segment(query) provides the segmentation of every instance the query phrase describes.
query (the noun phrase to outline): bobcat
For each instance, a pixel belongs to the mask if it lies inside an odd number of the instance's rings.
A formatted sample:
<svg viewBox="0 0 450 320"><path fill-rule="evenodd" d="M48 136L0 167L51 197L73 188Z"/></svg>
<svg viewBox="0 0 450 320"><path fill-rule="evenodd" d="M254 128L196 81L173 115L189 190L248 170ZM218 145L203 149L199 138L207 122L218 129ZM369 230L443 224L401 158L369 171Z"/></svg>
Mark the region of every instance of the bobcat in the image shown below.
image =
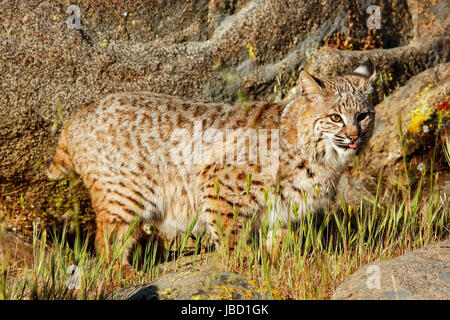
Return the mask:
<svg viewBox="0 0 450 320"><path fill-rule="evenodd" d="M341 175L357 151L372 135L375 117L375 111L370 99L373 80L377 77L372 61L367 61L350 74L321 81L302 70L299 77L302 94L288 102L277 103L259 102L232 104L191 101L176 97L146 92L118 93L110 94L79 109L66 124L60 135L57 150L48 169L49 179L63 179L72 171L80 175L89 192L96 215L97 230L95 242L97 250L101 252L107 246L105 232L122 240L131 223L137 225L127 243L122 264L126 269L130 268L129 255L134 244L146 235L141 228L143 223L150 223L163 233L172 234L185 231L193 219L197 220L192 232L197 234L209 231L216 247L223 246L222 233L228 235L227 240L230 248L234 247L245 221L252 221L253 229L258 229L264 218L268 221L269 229L266 247L271 248L277 226L285 227L289 222L297 220L308 210L313 212L326 207L336 194L336 186ZM254 156L256 146L261 147L267 140L270 151ZM196 126L209 133L195 140ZM240 152L240 161L233 161L231 150ZM250 138L264 136L256 145ZM185 138L181 144L178 138Z"/></svg>

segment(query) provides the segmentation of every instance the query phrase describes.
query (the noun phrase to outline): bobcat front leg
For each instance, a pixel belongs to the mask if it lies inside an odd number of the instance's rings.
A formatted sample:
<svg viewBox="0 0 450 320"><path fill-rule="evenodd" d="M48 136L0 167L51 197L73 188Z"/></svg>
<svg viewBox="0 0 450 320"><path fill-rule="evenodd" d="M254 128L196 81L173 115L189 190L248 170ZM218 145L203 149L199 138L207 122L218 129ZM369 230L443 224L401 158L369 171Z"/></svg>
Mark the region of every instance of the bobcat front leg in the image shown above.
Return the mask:
<svg viewBox="0 0 450 320"><path fill-rule="evenodd" d="M118 258L114 266L117 271L120 267L124 277L127 278L131 277L134 273L130 260L135 246L142 237L144 233L139 226L134 226L134 231L132 225L130 230L130 224L118 219L108 211L102 211L97 214L97 228L95 242L96 249L99 256L105 258L109 263L113 259Z"/></svg>
<svg viewBox="0 0 450 320"><path fill-rule="evenodd" d="M238 244L238 240L243 228L243 219L235 205L223 196L218 196L208 190L203 194L203 211L209 218L209 231L213 240L216 251L233 251Z"/></svg>
<svg viewBox="0 0 450 320"><path fill-rule="evenodd" d="M96 221L97 227L95 241L96 250L99 255L109 261L113 259L119 259L115 264L116 269L121 267L124 277L128 277L133 276L134 272L130 262L131 257L135 246L145 234L141 227L139 217L131 209L116 201L109 200L108 195L108 188L103 186L99 181L94 180L92 183L88 184L90 191L93 207L96 214ZM122 255L117 257L118 253Z"/></svg>

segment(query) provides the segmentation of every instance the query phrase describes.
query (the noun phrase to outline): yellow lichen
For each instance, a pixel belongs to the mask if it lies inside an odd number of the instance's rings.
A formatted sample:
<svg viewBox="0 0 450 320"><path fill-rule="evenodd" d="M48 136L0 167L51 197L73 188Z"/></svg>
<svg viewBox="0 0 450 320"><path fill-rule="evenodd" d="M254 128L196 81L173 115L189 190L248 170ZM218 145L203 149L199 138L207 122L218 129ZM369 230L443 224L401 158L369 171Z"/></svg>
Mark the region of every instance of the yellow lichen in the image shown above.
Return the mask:
<svg viewBox="0 0 450 320"><path fill-rule="evenodd" d="M259 288L259 286L258 282L254 279L252 279L248 278L249 281L248 282L249 284L255 287Z"/></svg>
<svg viewBox="0 0 450 320"><path fill-rule="evenodd" d="M158 294L162 296L166 296L167 299L173 298L175 296L178 291L177 289L173 289L169 287L163 290L158 291Z"/></svg>
<svg viewBox="0 0 450 320"><path fill-rule="evenodd" d="M261 292L259 293L263 296L269 295L271 291L272 298L276 300L280 300L284 299L284 295L280 294L278 290L274 289L270 290L269 285L267 281L262 281L260 286L256 280L248 278L249 282L248 283L254 287L256 291Z"/></svg>
<svg viewBox="0 0 450 320"><path fill-rule="evenodd" d="M421 125L422 125L425 120L426 122L427 117L420 115L414 117L411 122L408 126L408 131L412 133L416 134L420 131Z"/></svg>
<svg viewBox="0 0 450 320"><path fill-rule="evenodd" d="M223 300L232 300L232 295L233 294L229 293L224 294L220 293L217 295L218 299Z"/></svg>
<svg viewBox="0 0 450 320"><path fill-rule="evenodd" d="M408 125L408 131L413 134L418 134L422 128L425 121L426 121L435 113L435 108L428 106L430 105L429 101L431 97L429 96L424 96L435 84L431 83L425 87L420 93L419 91L418 97L421 97L416 104L417 107L412 111L412 115L410 123Z"/></svg>
<svg viewBox="0 0 450 320"><path fill-rule="evenodd" d="M218 290L227 291L236 292L236 289L232 287L222 286L217 286L214 288Z"/></svg>
<svg viewBox="0 0 450 320"><path fill-rule="evenodd" d="M250 290L246 290L238 289L238 291L241 295L245 295L246 297L246 298L250 299L253 298L253 292Z"/></svg>
<svg viewBox="0 0 450 320"><path fill-rule="evenodd" d="M247 44L247 46L248 52L252 59L254 59L256 56L254 52L253 46L251 44Z"/></svg>
<svg viewBox="0 0 450 320"><path fill-rule="evenodd" d="M237 292L236 288L222 285L223 286L215 286L215 289L221 291L218 295L217 295L219 299L230 300L232 300L233 296L234 295L232 294Z"/></svg>
<svg viewBox="0 0 450 320"><path fill-rule="evenodd" d="M435 86L433 85L435 84L431 83L425 87L418 95L419 97L424 95L427 91L433 87Z"/></svg>

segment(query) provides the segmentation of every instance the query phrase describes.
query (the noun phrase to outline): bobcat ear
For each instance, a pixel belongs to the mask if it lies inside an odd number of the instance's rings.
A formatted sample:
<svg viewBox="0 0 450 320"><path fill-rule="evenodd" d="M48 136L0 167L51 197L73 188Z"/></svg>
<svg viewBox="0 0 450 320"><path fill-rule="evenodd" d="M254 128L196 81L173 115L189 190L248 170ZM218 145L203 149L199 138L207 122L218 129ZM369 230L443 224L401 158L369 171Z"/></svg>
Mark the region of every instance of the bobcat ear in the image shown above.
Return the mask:
<svg viewBox="0 0 450 320"><path fill-rule="evenodd" d="M366 89L366 90L370 90L377 77L375 67L373 63L370 59L367 59L364 63L359 66L353 71L353 75L355 75L359 76L363 78L361 82L362 87Z"/></svg>
<svg viewBox="0 0 450 320"><path fill-rule="evenodd" d="M307 72L303 70L303 71L300 72L299 79L300 84L302 88L303 96L305 96L322 95L323 91L322 90L322 84L321 80L316 78L312 76Z"/></svg>

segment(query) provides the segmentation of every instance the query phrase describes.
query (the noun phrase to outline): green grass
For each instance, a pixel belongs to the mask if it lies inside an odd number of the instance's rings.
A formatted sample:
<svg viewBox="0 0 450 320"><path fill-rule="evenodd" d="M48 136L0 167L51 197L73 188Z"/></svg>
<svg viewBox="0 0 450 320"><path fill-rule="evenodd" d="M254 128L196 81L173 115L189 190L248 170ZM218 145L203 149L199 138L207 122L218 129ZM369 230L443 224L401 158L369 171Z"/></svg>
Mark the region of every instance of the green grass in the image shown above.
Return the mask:
<svg viewBox="0 0 450 320"><path fill-rule="evenodd" d="M191 242L189 237L196 221L192 222L188 229L170 249L177 259L157 262L155 250L150 247L137 250L132 263L140 266L140 270L132 280L125 281L113 266L120 258L123 244L113 244L116 248L112 261L107 261L89 250L88 242L80 232L74 245L67 239L65 230L49 237L46 230L41 231L36 227L33 233L34 260L32 265L20 266L0 261L0 299L102 299L107 292L125 285L145 283L165 274L187 269L229 271L266 280L270 289L274 288L287 299L328 299L339 284L350 274L366 264L391 258L440 240L448 238L450 226L449 202L438 188L440 178L434 167L436 152L432 156L427 171L410 170L402 131L399 133L404 151L403 168L396 170L394 175L387 179L380 178L373 195L361 198L360 206L351 207L343 198L338 209L315 214L309 213L294 226L289 226L280 241L281 255L276 262L269 259L262 246L267 236L267 224L262 226L257 236L251 236L249 223L239 240L236 250L231 253L225 251L205 253L210 243L208 237L200 237ZM77 276L69 273L72 264L77 266L80 281L78 290L66 285ZM225 244L228 235L221 232ZM440 146L436 138L435 147Z"/></svg>

